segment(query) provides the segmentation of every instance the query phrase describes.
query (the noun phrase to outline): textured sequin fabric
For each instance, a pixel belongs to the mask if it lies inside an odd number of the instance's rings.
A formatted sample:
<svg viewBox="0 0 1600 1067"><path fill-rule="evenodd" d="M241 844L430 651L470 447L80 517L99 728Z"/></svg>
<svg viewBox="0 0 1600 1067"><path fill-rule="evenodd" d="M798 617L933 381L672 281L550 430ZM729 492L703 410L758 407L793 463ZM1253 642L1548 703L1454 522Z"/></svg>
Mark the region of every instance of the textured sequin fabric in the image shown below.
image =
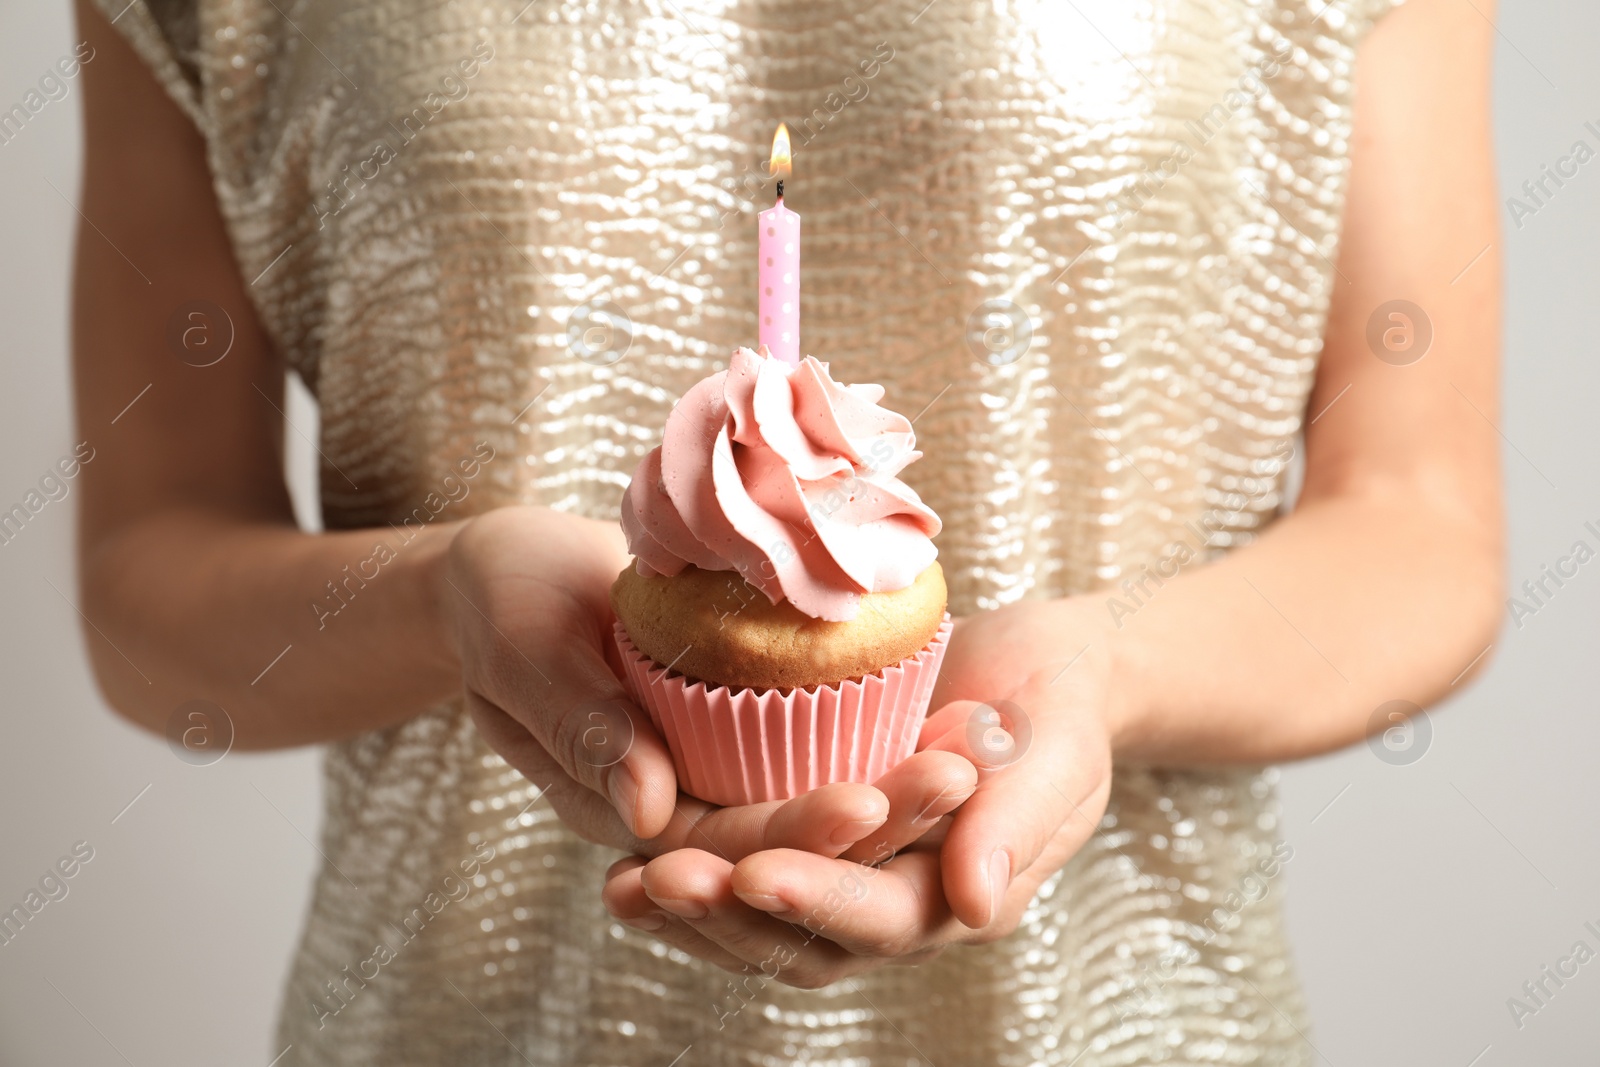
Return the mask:
<svg viewBox="0 0 1600 1067"><path fill-rule="evenodd" d="M882 382L928 452L906 477L945 520L939 546L955 613L1033 597L1116 593L1177 542L1222 552L1270 521L1316 365L1343 203L1356 46L1387 0L531 0L134 0L99 0L207 137L218 197L261 321L322 404L321 502L330 528L385 523L413 513L481 440L496 450L459 513L520 501L615 519L622 489L679 395L755 337L755 213L772 202L762 165L776 122L788 121L798 150L787 202L804 216L803 350L829 361L840 380ZM1313 1061L1276 899L1292 851L1278 841L1271 772L1192 773L1121 767L1101 832L1041 893L1014 937L810 992L728 975L608 921L597 895L613 854L575 839L523 779L483 745L458 707L442 707L403 726L329 749L322 869L281 1014L283 1065L964 1065L1301 1064Z"/></svg>

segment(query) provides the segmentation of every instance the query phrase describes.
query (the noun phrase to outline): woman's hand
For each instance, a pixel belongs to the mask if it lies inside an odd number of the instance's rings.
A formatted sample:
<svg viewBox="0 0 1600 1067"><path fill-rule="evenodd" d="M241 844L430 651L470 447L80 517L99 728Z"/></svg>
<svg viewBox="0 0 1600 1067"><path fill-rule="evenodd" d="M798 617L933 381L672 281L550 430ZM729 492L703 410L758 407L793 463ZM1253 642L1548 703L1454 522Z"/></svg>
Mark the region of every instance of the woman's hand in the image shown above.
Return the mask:
<svg viewBox="0 0 1600 1067"><path fill-rule="evenodd" d="M939 695L945 703L925 724L917 760L956 754L979 770L977 792L956 812L940 842L928 837L904 853L852 851L846 859L767 849L734 863L692 848L652 860L625 859L609 871L605 903L622 921L651 930L660 939L733 971L759 972L788 984L814 988L887 963L919 963L954 943L991 941L1012 931L1040 885L1078 850L1098 825L1109 793L1111 759L1107 715L1110 659L1098 602L1027 602L959 622L941 676Z"/></svg>
<svg viewBox="0 0 1600 1067"><path fill-rule="evenodd" d="M477 728L496 751L542 790L565 823L585 840L652 857L691 845L731 863L761 849L786 848L829 857L882 840L907 820L890 809L929 803L919 792L894 788L892 798L867 785L837 784L788 801L722 808L679 793L669 752L647 716L631 699L618 676L608 589L630 559L618 526L524 506L498 510L464 524L451 543L437 590L446 640L460 659L466 704ZM953 793L952 807L972 791L958 786L972 772L953 756L922 761L922 787Z"/></svg>

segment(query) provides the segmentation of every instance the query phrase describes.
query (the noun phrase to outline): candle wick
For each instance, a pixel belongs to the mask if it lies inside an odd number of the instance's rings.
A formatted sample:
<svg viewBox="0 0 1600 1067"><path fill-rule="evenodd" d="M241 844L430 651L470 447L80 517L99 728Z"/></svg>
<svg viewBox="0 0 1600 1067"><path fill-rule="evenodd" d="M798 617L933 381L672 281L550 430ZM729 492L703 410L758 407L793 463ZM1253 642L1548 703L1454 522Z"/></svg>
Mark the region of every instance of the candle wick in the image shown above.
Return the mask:
<svg viewBox="0 0 1600 1067"><path fill-rule="evenodd" d="M784 183L781 179L776 182L776 196L778 200L782 200L784 193Z"/></svg>

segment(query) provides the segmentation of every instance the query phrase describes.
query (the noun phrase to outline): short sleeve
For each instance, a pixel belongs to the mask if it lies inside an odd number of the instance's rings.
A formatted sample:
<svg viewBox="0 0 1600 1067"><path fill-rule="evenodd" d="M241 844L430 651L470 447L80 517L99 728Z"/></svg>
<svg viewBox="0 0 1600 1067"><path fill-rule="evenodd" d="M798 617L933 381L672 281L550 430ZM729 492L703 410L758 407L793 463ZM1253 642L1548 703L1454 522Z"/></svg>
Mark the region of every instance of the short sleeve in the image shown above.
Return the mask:
<svg viewBox="0 0 1600 1067"><path fill-rule="evenodd" d="M131 45L150 68L175 102L203 133L208 132L202 100L203 86L199 64L198 0L91 0Z"/></svg>

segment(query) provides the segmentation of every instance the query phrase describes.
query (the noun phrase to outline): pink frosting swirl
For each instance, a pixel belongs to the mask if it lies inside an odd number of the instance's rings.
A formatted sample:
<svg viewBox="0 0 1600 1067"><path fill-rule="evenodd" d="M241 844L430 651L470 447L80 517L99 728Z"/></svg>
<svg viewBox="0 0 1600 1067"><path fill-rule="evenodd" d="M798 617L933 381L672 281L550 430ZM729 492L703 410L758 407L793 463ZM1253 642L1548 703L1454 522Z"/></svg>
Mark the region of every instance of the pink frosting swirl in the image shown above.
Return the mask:
<svg viewBox="0 0 1600 1067"><path fill-rule="evenodd" d="M641 574L675 575L691 564L705 570L734 570L775 603L785 598L806 614L829 622L854 619L862 593L906 589L935 559L940 520L896 474L919 456L909 419L879 406L884 390L876 384L843 385L831 379L826 365L808 356L796 367L742 347L734 352L729 368L701 380L680 400L667 422L662 444L641 460L622 502L622 526Z"/></svg>

